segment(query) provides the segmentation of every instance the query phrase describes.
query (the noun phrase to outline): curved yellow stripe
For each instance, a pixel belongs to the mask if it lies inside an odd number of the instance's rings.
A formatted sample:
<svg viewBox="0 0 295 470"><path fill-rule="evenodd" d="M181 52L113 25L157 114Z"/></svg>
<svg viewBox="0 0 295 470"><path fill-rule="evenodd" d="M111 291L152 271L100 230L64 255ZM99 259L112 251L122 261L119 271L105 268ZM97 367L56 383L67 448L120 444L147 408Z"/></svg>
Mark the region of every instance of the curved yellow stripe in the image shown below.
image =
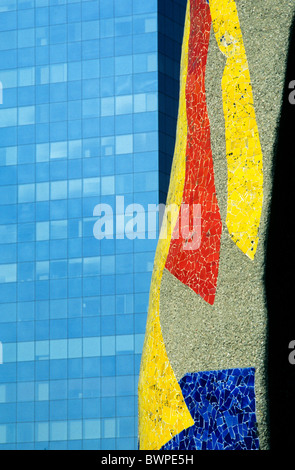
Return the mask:
<svg viewBox="0 0 295 470"><path fill-rule="evenodd" d="M228 162L228 189L227 226L232 239L237 245L252 261L256 252L258 241L258 235L263 199L263 158L254 108L254 104L248 64L238 17L236 5L234 0L209 0L214 31L218 45L221 51L227 58L222 81L223 106L225 121L227 164Z"/></svg>
<svg viewBox="0 0 295 470"><path fill-rule="evenodd" d="M170 212L164 217L155 257L154 268L151 284L148 316L145 339L142 356L138 390L139 394L139 442L140 450L158 450L173 437L178 434L184 429L195 424L184 401L182 393L169 361L166 351L161 329L159 312L160 298L160 288L162 276L169 250L172 232L176 224L184 190L187 134L186 99L185 92L188 63L188 47L190 28L190 2L188 2L187 8L182 52L180 94L176 141L170 183L167 199L167 205L174 205L174 209Z"/></svg>

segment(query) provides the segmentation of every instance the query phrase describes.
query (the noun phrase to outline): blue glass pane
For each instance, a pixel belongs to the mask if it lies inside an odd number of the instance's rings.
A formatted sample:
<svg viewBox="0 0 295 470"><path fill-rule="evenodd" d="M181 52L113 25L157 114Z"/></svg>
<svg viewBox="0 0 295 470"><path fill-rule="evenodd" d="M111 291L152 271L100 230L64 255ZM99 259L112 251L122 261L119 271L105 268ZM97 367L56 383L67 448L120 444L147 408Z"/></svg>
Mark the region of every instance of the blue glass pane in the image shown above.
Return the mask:
<svg viewBox="0 0 295 470"><path fill-rule="evenodd" d="M146 319L149 286L157 235L152 239L130 239L124 236L124 227L116 231L116 205L118 196L124 197L124 207L117 209L121 215L129 204L159 204L160 191L165 194L168 175L159 179L159 139L165 139L164 148L173 147L173 132L169 126L175 115L164 124L158 118L159 105L158 58L159 54L157 2L98 0L2 0L0 7L0 63L3 98L0 113L0 342L4 345L0 380L0 449L133 449L137 447L136 410L136 383ZM98 240L92 231L98 219L93 210L101 203L108 204L113 214L113 237ZM174 83L178 78L179 56L173 65L167 60L167 70L176 78L168 80L169 97L179 94ZM178 18L170 17L173 49L182 42ZM168 113L177 113L177 102L171 98L164 101ZM160 124L165 132L159 133Z"/></svg>

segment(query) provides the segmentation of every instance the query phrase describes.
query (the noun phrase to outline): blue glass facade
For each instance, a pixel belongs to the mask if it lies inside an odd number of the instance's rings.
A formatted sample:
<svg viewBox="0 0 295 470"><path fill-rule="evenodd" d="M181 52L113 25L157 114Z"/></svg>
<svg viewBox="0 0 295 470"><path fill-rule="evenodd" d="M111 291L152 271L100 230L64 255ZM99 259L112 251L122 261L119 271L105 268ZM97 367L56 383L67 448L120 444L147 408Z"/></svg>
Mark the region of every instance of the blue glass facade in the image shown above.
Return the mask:
<svg viewBox="0 0 295 470"><path fill-rule="evenodd" d="M147 234L147 225L135 238L117 235L99 240L94 237L94 208L102 202L116 211L117 196L124 196L125 207L132 203L141 204L144 208L165 201L172 155L177 111L179 62L185 4L184 0L148 0L0 0L0 79L4 89L0 112L0 449L137 449L137 380L145 328L149 288L158 231Z"/></svg>

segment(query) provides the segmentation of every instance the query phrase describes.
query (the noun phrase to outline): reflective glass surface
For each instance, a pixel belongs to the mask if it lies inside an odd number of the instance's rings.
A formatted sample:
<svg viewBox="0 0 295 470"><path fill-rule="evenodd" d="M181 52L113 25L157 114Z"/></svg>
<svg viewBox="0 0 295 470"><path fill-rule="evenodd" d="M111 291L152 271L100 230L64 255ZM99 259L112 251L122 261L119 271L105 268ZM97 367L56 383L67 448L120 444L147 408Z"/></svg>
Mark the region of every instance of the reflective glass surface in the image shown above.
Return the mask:
<svg viewBox="0 0 295 470"><path fill-rule="evenodd" d="M123 230L116 217L131 204L140 204L146 211L149 205L165 201L174 142L177 111L179 65L185 0L155 1L115 0L0 0L0 79L3 89L3 99L0 107L0 449L137 449L137 383L145 328L150 282L157 239L158 226L148 233L147 215L144 224L130 225L131 214L126 215ZM113 211L113 226L103 239L94 238L94 227L100 214L94 209L102 203ZM124 197L124 206L118 204L118 196Z"/></svg>

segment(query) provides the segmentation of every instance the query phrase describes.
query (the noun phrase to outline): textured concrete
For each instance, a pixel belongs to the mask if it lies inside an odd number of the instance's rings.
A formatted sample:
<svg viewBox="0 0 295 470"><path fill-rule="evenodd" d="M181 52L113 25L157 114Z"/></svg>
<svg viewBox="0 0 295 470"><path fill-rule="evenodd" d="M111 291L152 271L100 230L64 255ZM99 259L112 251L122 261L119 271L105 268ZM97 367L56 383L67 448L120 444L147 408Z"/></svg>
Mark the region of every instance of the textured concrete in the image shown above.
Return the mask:
<svg viewBox="0 0 295 470"><path fill-rule="evenodd" d="M248 60L253 90L255 109L264 161L264 200L257 253L254 262L246 257L230 239L225 224L227 204L227 166L226 162L224 120L221 95L221 80L226 59L219 51L213 31L211 35L206 77L207 102L211 128L216 190L223 224L223 231L221 243L220 264L216 298L214 305L210 306L190 289L182 284L165 269L163 274L160 299L160 318L164 341L173 370L178 380L187 372L193 372L238 367L256 367L255 387L257 404L257 416L261 449L267 449L269 445L267 406L267 379L265 370L267 349L267 313L263 275L264 271L267 226L272 188L272 177L274 148L282 98L290 28L295 8L295 1L263 0L237 0L236 2Z"/></svg>

